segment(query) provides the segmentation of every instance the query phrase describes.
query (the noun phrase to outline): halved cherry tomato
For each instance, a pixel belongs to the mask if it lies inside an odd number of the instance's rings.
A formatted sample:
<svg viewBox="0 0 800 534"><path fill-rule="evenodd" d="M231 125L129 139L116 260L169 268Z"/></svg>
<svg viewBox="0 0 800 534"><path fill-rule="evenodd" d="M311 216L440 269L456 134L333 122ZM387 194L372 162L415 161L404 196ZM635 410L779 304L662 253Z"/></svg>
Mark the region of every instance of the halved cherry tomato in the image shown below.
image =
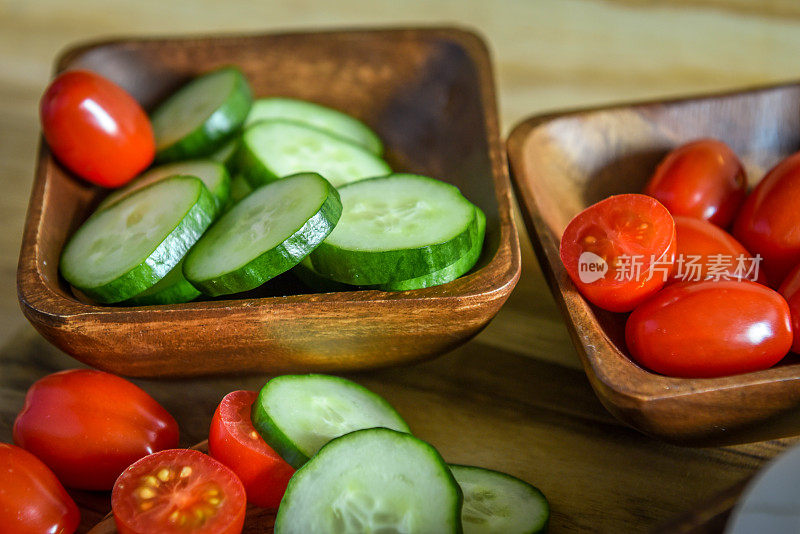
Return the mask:
<svg viewBox="0 0 800 534"><path fill-rule="evenodd" d="M792 320L792 325L794 336L792 351L800 353L800 263L785 279L779 288L779 292L786 300L789 306Z"/></svg>
<svg viewBox="0 0 800 534"><path fill-rule="evenodd" d="M777 287L800 260L800 180L800 151L786 158L773 167L747 198L734 224L733 234L750 252L763 256L763 265L768 281L773 287Z"/></svg>
<svg viewBox="0 0 800 534"><path fill-rule="evenodd" d="M63 484L69 487L92 490L110 490L120 473L133 462L144 456L160 450L178 446L178 425L173 417L147 393L129 381L111 374L94 370L80 369L59 372L47 376L34 383L26 394L25 403L14 424L13 433L15 443L34 454L53 470Z"/></svg>
<svg viewBox="0 0 800 534"><path fill-rule="evenodd" d="M241 482L231 470L218 461L203 453L189 449L172 449L146 456L132 465L121 474L112 491L112 509L119 534L235 534L241 532L245 517L246 503L245 490Z"/></svg>
<svg viewBox="0 0 800 534"><path fill-rule="evenodd" d="M675 216L676 236L676 256L675 269L670 277L669 282L682 281L725 280L749 280L763 282L763 278L759 263L735 238L719 227L704 220L687 217Z"/></svg>
<svg viewBox="0 0 800 534"><path fill-rule="evenodd" d="M67 493L56 477L45 464L25 450L10 444L0 443L0 531L16 534L38 534L47 533L70 534L76 531L80 521L80 513L74 501Z"/></svg>
<svg viewBox="0 0 800 534"><path fill-rule="evenodd" d="M66 72L58 76L47 89L40 102L40 113L44 135L54 155L71 171L90 182L107 187L118 187L129 181L152 162L155 152L154 136L149 119L137 101L122 88L102 76L89 71L76 70Z"/></svg>
<svg viewBox="0 0 800 534"><path fill-rule="evenodd" d="M747 182L743 166L734 152L723 142L713 139L702 139L682 145L670 152L659 165L643 191L662 202L671 214L704 219L721 227L727 227L734 218L746 195Z"/></svg>
<svg viewBox="0 0 800 534"><path fill-rule="evenodd" d="M638 194L625 194L610 197L591 206L574 217L565 230L561 239L560 256L569 275L584 297L596 305L609 311L622 312L629 311L661 288L672 270L675 245L675 227L673 219L665 207L652 197Z"/></svg>
<svg viewBox="0 0 800 534"><path fill-rule="evenodd" d="M782 359L788 352L792 344L792 331L789 307L781 295L764 285L748 281L704 281L672 284L635 309L628 319L625 332L627 345L633 359L645 367L661 374L679 377L716 377L749 372L768 368Z"/></svg>
<svg viewBox="0 0 800 534"><path fill-rule="evenodd" d="M234 391L225 396L216 410L212 420L209 436L209 451L212 456L233 470L241 480L246 490L248 501L258 506L277 509L294 469L271 448L257 432L251 421L251 408L257 397L257 391Z"/></svg>

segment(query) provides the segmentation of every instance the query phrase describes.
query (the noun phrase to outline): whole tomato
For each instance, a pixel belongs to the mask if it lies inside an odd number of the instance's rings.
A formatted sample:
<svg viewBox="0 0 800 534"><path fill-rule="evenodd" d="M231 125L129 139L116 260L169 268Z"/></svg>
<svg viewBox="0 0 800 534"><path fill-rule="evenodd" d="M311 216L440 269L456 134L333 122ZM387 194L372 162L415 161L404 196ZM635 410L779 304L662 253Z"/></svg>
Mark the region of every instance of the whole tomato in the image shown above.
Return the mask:
<svg viewBox="0 0 800 534"><path fill-rule="evenodd" d="M701 139L683 145L670 152L659 165L645 188L644 193L656 198L674 215L704 219L721 227L728 227L745 198L747 183L743 166L734 152L723 142L713 139Z"/></svg>
<svg viewBox="0 0 800 534"><path fill-rule="evenodd" d="M587 208L572 219L561 237L560 256L568 274L583 296L598 307L615 312L629 311L663 287L673 267L675 244L675 225L672 217L663 205L651 197L639 194L624 194L609 197Z"/></svg>
<svg viewBox="0 0 800 534"><path fill-rule="evenodd" d="M14 443L34 454L52 469L62 483L69 487L91 490L110 490L121 472L136 460L154 452L178 446L178 425L173 417L147 393L129 381L111 374L95 370L81 369L64 371L49 375L34 383L27 392L23 409L16 418L13 429Z"/></svg>
<svg viewBox="0 0 800 534"><path fill-rule="evenodd" d="M675 216L676 240L676 266L669 280L670 282L681 281L724 280L741 280L743 279L764 282L759 263L736 239L721 228L704 220L679 216Z"/></svg>
<svg viewBox="0 0 800 534"><path fill-rule="evenodd" d="M751 253L760 255L763 259L763 265L768 281L773 287L777 287L800 260L800 180L800 151L784 159L771 169L748 197L734 223L733 234Z"/></svg>
<svg viewBox="0 0 800 534"><path fill-rule="evenodd" d="M155 141L149 118L135 99L122 88L100 75L89 71L76 70L65 72L57 77L46 90L40 102L40 113L44 136L51 150L61 163L76 174L90 182L106 187L118 187L129 181L152 162L155 152Z"/></svg>
<svg viewBox="0 0 800 534"><path fill-rule="evenodd" d="M272 449L257 432L251 420L251 408L258 395L256 391L234 391L224 397L213 416L209 434L209 451L211 455L234 471L245 487L248 502L264 508L277 509L290 479L295 470Z"/></svg>
<svg viewBox="0 0 800 534"><path fill-rule="evenodd" d="M49 468L32 454L14 445L0 443L0 531L16 534L38 534L45 533L72 534L76 529L80 521L80 513L75 503Z"/></svg>
<svg viewBox="0 0 800 534"><path fill-rule="evenodd" d="M789 351L793 340L789 307L781 295L764 285L749 281L705 281L672 284L635 309L628 319L625 333L627 345L633 359L648 369L668 376L685 377L716 377L749 372L768 368L782 359Z"/></svg>
<svg viewBox="0 0 800 534"><path fill-rule="evenodd" d="M790 273L780 286L779 292L786 300L789 306L791 315L794 338L792 347L792 351L800 353L800 264L790 272Z"/></svg>

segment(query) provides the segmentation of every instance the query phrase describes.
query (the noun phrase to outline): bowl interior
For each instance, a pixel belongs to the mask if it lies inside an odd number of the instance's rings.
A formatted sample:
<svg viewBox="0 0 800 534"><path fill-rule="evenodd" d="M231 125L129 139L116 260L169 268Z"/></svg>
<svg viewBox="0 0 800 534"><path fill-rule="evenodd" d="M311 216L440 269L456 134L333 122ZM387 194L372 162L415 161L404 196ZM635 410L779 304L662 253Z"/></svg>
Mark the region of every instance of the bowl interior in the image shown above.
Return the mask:
<svg viewBox="0 0 800 534"><path fill-rule="evenodd" d="M58 63L57 70L89 68L119 83L149 110L174 90L192 77L221 65L235 64L246 74L256 97L285 96L306 99L351 113L375 129L386 144L386 158L394 170L429 175L454 184L487 214L487 237L482 256L473 272L488 264L499 248L501 230L490 145L487 135L487 104L481 91L481 73L474 54L478 39L463 31L399 31L330 32L238 37L119 41L90 45L67 52ZM40 163L49 182L43 198L43 231L39 258L45 284L65 299L76 299L57 272L59 254L67 238L86 218L105 192L74 179L46 153ZM250 292L224 298L233 299L303 294L311 291L288 274Z"/></svg>

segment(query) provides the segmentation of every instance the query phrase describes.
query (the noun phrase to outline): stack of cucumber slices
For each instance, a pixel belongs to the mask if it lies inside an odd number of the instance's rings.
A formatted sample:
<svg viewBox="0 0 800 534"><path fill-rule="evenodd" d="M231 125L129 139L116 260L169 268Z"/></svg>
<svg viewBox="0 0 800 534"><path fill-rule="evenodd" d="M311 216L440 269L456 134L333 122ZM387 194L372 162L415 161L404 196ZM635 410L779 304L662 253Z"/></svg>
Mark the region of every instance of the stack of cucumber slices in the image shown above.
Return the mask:
<svg viewBox="0 0 800 534"><path fill-rule="evenodd" d="M216 296L248 291L289 270L314 290L330 291L366 288L389 291L410 290L448 283L471 270L482 252L486 223L484 213L450 184L423 176L395 173L382 158L383 142L369 127L347 114L313 103L281 97L254 100L245 76L235 67L223 67L192 80L162 103L151 115L159 164L106 197L66 244L59 267L64 278L80 293L96 302L139 305L184 303L202 295Z"/></svg>
<svg viewBox="0 0 800 534"><path fill-rule="evenodd" d="M544 532L549 518L549 505L543 494L535 487L515 477L483 468L448 464L431 445L411 435L408 427L396 411L381 397L351 381L327 375L287 375L271 379L262 389L251 411L254 426L270 446L297 470L290 481L278 511L275 527L276 534L319 532L356 533L371 532L484 534L488 533L521 534Z"/></svg>

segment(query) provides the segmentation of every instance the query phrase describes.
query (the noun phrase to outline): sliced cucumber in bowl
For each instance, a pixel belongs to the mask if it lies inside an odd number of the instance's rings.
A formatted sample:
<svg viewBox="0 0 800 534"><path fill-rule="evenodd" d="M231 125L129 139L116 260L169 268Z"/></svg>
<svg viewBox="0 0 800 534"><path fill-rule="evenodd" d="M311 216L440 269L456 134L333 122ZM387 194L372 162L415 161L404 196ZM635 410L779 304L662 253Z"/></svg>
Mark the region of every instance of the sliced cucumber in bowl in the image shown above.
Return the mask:
<svg viewBox="0 0 800 534"><path fill-rule="evenodd" d="M95 212L73 235L63 249L60 262L60 270L64 278L92 300L102 303L111 303L123 301L141 293L157 283L180 261L188 250L211 224L217 211L215 201L201 180L192 176L173 176L144 187L104 210Z"/></svg>
<svg viewBox="0 0 800 534"><path fill-rule="evenodd" d="M219 210L228 202L231 191L230 177L228 172L222 164L209 160L200 159L177 162L155 167L147 171L122 188L113 191L97 206L96 210L102 210L114 204L134 192L146 186L174 175L186 175L195 176L203 181L209 191L212 195Z"/></svg>
<svg viewBox="0 0 800 534"><path fill-rule="evenodd" d="M283 119L303 123L343 138L353 143L358 144L377 156L381 155L383 151L383 144L378 135L361 121L349 115L339 111L322 105L307 101L283 97L272 97L255 100L245 123L245 128L261 120Z"/></svg>
<svg viewBox="0 0 800 534"><path fill-rule="evenodd" d="M381 397L356 383L342 378L326 375L311 374L307 375L286 375L271 379L261 390L252 410L252 418L254 425L265 441L289 463L296 468L304 464L324 445L332 439L355 430L374 427L385 427L404 432L409 432L408 426L390 404Z"/></svg>
<svg viewBox="0 0 800 534"><path fill-rule="evenodd" d="M435 534L461 533L461 491L452 474L437 451L429 444L408 434L384 428L371 428L356 431L337 438L326 445L291 478L277 514L275 529L276 534L324 532L347 534L371 532Z"/></svg>
<svg viewBox="0 0 800 534"><path fill-rule="evenodd" d="M410 279L369 286L360 286L364 289L374 289L386 291L404 291L418 289L440 285L451 282L468 272L477 262L482 251L486 224L486 218L482 211L476 207L478 223L474 228L473 244L469 251L450 265L426 275ZM293 272L302 282L313 290L323 292L350 291L360 288L355 286L329 279L318 273L314 268L308 256L293 268Z"/></svg>
<svg viewBox="0 0 800 534"><path fill-rule="evenodd" d="M301 172L315 172L321 174L337 188L349 183L371 177L389 174L391 170L387 163L362 147L327 132L301 123L284 120L268 120L255 123L244 131L235 164L237 168L254 187Z"/></svg>
<svg viewBox="0 0 800 534"><path fill-rule="evenodd" d="M212 296L236 293L252 289L295 266L327 237L338 221L341 213L341 203L336 188L316 173L302 173L259 187L225 213L205 234L187 255L183 270L186 279L202 292Z"/></svg>
<svg viewBox="0 0 800 534"><path fill-rule="evenodd" d="M477 226L472 227L475 233L472 238L472 246L467 252L450 265L426 275L406 280L385 283L372 287L386 291L405 291L441 285L452 281L467 273L477 262L482 251L486 224L486 218L482 210L476 207Z"/></svg>
<svg viewBox="0 0 800 534"><path fill-rule="evenodd" d="M207 156L217 150L239 130L246 118L252 103L252 94L248 83L241 71L234 67L224 67L199 76L186 84L155 109L151 116L152 125L156 142L156 160L162 162Z"/></svg>
<svg viewBox="0 0 800 534"><path fill-rule="evenodd" d="M141 293L125 301L124 304L135 306L175 304L189 302L202 294L185 279L182 270L183 259L178 264L174 267L160 280L153 286Z"/></svg>
<svg viewBox="0 0 800 534"><path fill-rule="evenodd" d="M340 188L343 210L341 220L332 233L310 256L313 267L320 275L333 280L354 285L377 285L425 276L451 265L473 248L477 236L478 218L475 206L463 197L455 186L427 177L408 174L395 174L361 181Z"/></svg>

